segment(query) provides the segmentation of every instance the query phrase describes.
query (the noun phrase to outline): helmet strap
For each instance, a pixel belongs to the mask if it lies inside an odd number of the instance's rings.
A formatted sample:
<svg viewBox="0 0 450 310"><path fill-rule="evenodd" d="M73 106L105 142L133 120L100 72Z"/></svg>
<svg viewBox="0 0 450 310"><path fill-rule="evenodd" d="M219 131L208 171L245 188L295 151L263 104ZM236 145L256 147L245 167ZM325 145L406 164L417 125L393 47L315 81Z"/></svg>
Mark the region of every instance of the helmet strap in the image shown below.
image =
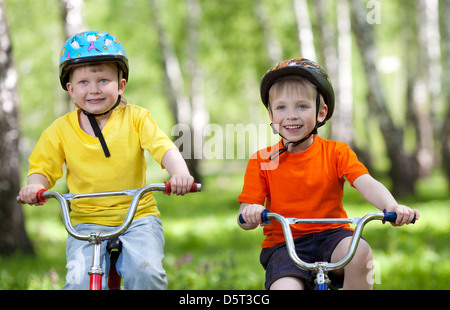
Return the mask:
<svg viewBox="0 0 450 310"><path fill-rule="evenodd" d="M81 109L83 113L87 116L95 135L99 140L106 158L110 157L110 153L103 135L95 117L105 115L112 111L114 109L120 104L121 100L121 96L119 95L117 100L114 106L106 112L98 114L91 113L82 109Z"/></svg>
<svg viewBox="0 0 450 310"><path fill-rule="evenodd" d="M323 122L319 124L318 125L317 120L319 112L320 102L320 94L318 90L317 89L316 102L316 122L314 127L312 131L300 140L293 142L289 141L284 144L283 148L280 149L276 151L269 156L269 160L273 160L285 152L288 151L289 144L292 144L293 148L299 145L310 138L313 134L317 134L317 128L325 123ZM272 122L270 125L272 129L275 134L278 133L283 139L288 140L276 130ZM272 112L270 102L269 103L269 107L272 114Z"/></svg>

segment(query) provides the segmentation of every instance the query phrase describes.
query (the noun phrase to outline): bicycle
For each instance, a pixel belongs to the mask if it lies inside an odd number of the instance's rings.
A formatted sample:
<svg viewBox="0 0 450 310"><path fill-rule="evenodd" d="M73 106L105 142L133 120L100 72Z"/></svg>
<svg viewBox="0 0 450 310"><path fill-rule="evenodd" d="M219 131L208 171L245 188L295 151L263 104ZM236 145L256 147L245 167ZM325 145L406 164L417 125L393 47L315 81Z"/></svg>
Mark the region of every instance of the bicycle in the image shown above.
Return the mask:
<svg viewBox="0 0 450 310"><path fill-rule="evenodd" d="M101 290L102 286L102 277L104 273L101 266L101 242L108 239L107 249L110 255L111 261L110 271L108 275L108 288L112 290L120 289L121 278L116 271L115 267L115 263L121 251L121 243L117 237L125 232L132 222L140 200L144 194L153 191L162 191L167 195L171 195L171 186L169 182L149 184L141 188L118 191L77 194L64 194L54 191L48 191L44 189L38 192L36 196L38 202L46 203L49 199L54 198L59 202L63 221L66 230L74 238L87 241L93 244L93 252L92 265L88 273L90 280L89 290ZM126 216L124 222L113 231L101 233L99 232L91 232L87 234L79 233L73 226L70 219L69 201L74 199L106 197L115 196L123 196L121 195L133 196ZM195 183L194 182L189 192L201 192L201 184ZM20 198L16 197L17 201L21 203Z"/></svg>
<svg viewBox="0 0 450 310"><path fill-rule="evenodd" d="M308 219L290 218L286 218L281 215L276 213L272 213L266 208L261 215L262 222L269 224L272 219L278 221L282 227L288 253L293 262L301 269L313 271L317 272L316 277L314 281L316 290L328 290L330 282L327 275L329 271L341 269L347 265L352 259L355 254L365 225L369 222L375 220L381 220L383 224L386 222L395 222L398 215L394 212L387 212L383 209L383 213L371 213L366 215L361 218L357 217L351 218L314 218ZM347 254L339 261L335 263L325 262L305 262L299 258L295 250L294 240L291 232L290 225L299 224L304 223L347 223L352 225L356 225ZM240 213L239 218L240 223L244 224L245 221ZM415 224L415 216L411 223Z"/></svg>

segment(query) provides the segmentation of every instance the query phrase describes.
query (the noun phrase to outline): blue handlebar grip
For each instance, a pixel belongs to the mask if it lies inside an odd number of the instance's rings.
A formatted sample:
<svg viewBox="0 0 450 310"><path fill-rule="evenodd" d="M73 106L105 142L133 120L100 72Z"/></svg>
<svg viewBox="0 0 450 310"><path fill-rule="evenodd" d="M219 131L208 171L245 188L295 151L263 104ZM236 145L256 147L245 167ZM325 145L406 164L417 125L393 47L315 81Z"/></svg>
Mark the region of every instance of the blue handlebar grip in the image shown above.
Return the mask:
<svg viewBox="0 0 450 310"><path fill-rule="evenodd" d="M239 214L239 221L241 224L245 224L246 223L243 218L242 214Z"/></svg>
<svg viewBox="0 0 450 310"><path fill-rule="evenodd" d="M270 222L270 220L268 220L267 215L270 212L268 211L270 210L266 209L262 212L261 217L262 221L265 223L269 224ZM240 215L239 213L239 221L241 224L245 224L246 223L243 218L241 213Z"/></svg>
<svg viewBox="0 0 450 310"><path fill-rule="evenodd" d="M269 221L267 214L268 216L269 211L270 210L266 209L262 212L261 217L262 221L265 223L269 224L270 223L270 219Z"/></svg>
<svg viewBox="0 0 450 310"><path fill-rule="evenodd" d="M387 221L390 222L395 222L397 218L397 214L394 212L384 212L385 215L384 216L383 223Z"/></svg>
<svg viewBox="0 0 450 310"><path fill-rule="evenodd" d="M383 223L387 222L386 221L394 223L395 222L397 218L397 214L394 212L386 212L386 210L383 210L384 216ZM412 221L411 220L411 224L414 224L416 219L415 214L414 217Z"/></svg>

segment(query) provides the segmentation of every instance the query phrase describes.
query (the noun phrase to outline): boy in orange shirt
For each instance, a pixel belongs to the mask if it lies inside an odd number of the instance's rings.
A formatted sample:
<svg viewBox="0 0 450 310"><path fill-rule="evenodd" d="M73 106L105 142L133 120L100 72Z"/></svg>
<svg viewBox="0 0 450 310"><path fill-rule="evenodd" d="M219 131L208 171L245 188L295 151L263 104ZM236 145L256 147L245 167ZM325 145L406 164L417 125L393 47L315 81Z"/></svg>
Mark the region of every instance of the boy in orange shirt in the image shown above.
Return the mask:
<svg viewBox="0 0 450 310"><path fill-rule="evenodd" d="M243 191L239 196L240 211L245 223L238 222L239 226L246 230L254 229L259 225L264 226L264 236L260 260L266 271L265 289L305 289L313 287L310 271L303 271L293 263L287 253L282 230L280 225L276 220L267 225L261 221L261 214L265 208L286 217L307 218L347 218L342 202L345 178L369 202L379 209L397 213L397 220L393 225L400 226L411 222L414 217L419 218L419 212L398 204L389 191L380 183L370 176L365 166L359 162L355 153L344 143L326 140L316 136L318 127L322 126L332 116L334 108L334 91L327 74L321 66L309 59L298 58L285 61L268 70L261 82L261 98L268 111L272 127L282 138L278 144L259 151L250 158L245 175ZM298 256L307 262L322 261L338 262L346 253L353 233L348 224L304 224L291 226ZM370 270L367 266L372 257L371 249L366 241L361 240L353 260L343 269L329 274L332 286L347 289L372 289L372 284L366 279Z"/></svg>

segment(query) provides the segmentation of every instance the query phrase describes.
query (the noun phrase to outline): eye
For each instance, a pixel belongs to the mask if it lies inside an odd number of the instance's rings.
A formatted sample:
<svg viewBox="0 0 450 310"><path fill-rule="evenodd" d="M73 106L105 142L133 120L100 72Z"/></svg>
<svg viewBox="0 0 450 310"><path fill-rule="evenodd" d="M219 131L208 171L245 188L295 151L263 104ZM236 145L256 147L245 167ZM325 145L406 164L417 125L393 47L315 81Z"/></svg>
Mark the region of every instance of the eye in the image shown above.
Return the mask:
<svg viewBox="0 0 450 310"><path fill-rule="evenodd" d="M299 103L297 107L302 110L307 109L310 107L309 105L304 103Z"/></svg>

